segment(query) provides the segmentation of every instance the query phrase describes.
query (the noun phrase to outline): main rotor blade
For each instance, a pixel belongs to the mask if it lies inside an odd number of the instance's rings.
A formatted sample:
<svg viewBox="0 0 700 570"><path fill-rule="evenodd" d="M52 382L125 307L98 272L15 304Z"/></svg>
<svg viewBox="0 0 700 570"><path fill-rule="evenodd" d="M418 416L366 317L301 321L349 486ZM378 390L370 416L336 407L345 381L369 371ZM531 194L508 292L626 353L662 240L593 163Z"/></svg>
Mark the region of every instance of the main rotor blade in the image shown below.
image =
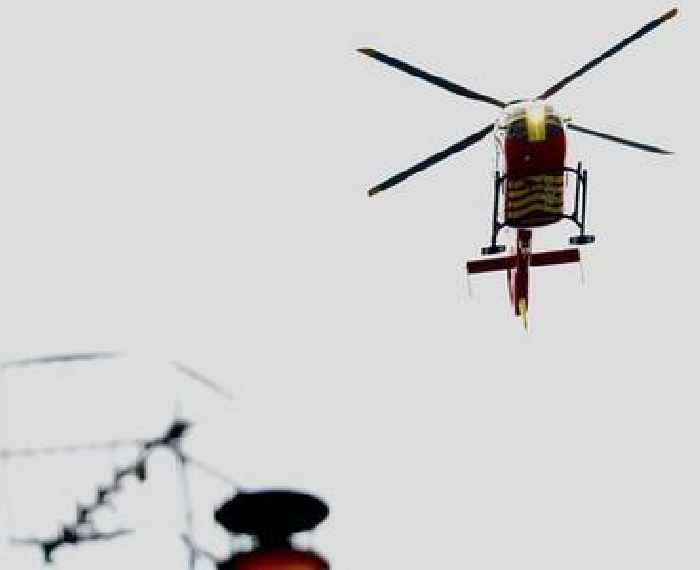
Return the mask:
<svg viewBox="0 0 700 570"><path fill-rule="evenodd" d="M621 144L649 152L668 155L673 153L655 146L644 144L601 132L593 130L570 123L569 122L568 127L573 130L595 136Z"/></svg>
<svg viewBox="0 0 700 570"><path fill-rule="evenodd" d="M658 18L650 22L631 35L625 38L614 46L579 69L566 77L548 89L537 98L540 99L545 99L556 93L569 83L582 75L606 59L614 55L631 43L653 30L661 24L677 15L679 9L675 8Z"/></svg>
<svg viewBox="0 0 700 570"><path fill-rule="evenodd" d="M371 48L360 48L357 51L404 72L429 82L458 95L471 99L493 104L501 108L505 107L506 103L496 99L468 89L450 81L417 68L393 57L389 56Z"/></svg>
<svg viewBox="0 0 700 570"><path fill-rule="evenodd" d="M492 123L483 129L470 135L464 139L449 147L429 157L408 169L400 173L395 175L369 190L367 195L372 196L377 193L392 187L409 177L435 164L456 153L465 149L481 140L494 129L494 125Z"/></svg>

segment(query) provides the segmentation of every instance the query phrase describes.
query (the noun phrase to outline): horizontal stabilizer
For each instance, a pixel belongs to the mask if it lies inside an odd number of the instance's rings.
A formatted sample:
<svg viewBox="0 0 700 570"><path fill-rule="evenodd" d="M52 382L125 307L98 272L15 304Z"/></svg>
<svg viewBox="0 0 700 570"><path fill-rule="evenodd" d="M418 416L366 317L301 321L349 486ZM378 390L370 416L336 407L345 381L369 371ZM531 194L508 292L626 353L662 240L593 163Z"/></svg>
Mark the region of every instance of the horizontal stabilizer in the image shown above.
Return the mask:
<svg viewBox="0 0 700 570"><path fill-rule="evenodd" d="M516 256L508 256L506 257L502 257L487 259L483 259L468 261L466 265L467 272L471 274L476 273L491 272L512 269L516 266Z"/></svg>
<svg viewBox="0 0 700 570"><path fill-rule="evenodd" d="M580 256L579 249L575 248L570 248L568 249L533 253L530 258L530 266L534 267L579 262L580 260Z"/></svg>
<svg viewBox="0 0 700 570"><path fill-rule="evenodd" d="M568 249L531 253L529 261L529 266L534 267L580 262L580 253L578 248L570 248ZM512 255L503 257L483 259L468 261L466 265L467 273L472 274L499 271L513 269L517 266L517 256Z"/></svg>

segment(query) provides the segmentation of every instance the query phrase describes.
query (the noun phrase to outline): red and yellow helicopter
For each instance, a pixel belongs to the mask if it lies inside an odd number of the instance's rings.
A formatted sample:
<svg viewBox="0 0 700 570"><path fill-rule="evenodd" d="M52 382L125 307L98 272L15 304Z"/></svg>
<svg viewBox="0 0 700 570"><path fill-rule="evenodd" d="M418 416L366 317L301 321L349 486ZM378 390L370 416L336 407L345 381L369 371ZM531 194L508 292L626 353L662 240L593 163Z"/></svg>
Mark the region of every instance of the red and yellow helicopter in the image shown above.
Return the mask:
<svg viewBox="0 0 700 570"><path fill-rule="evenodd" d="M371 48L363 48L358 51L383 63L461 96L493 105L503 110L499 119L449 147L386 180L368 191L369 197L391 188L411 176L473 145L493 132L496 149L496 170L494 174L494 199L491 244L480 249L483 256L500 254L506 251L506 247L497 243L498 234L503 227L517 228L516 241L506 256L468 261L466 267L468 274L506 270L509 296L516 315L521 317L526 328L529 295L528 268L581 261L578 248L533 253L531 248L532 228L553 224L562 220L569 220L578 226L579 233L569 239L571 245L585 245L595 242L594 236L586 233L587 172L579 161L576 168L565 166L567 130L580 132L644 151L661 154L672 154L658 147L633 141L578 125L561 115L546 100L571 82L676 15L679 11L674 8L644 26L534 98L507 102L479 93L427 72ZM564 190L570 173L575 180L575 192L572 209L567 214L564 207ZM504 199L500 206L501 195Z"/></svg>

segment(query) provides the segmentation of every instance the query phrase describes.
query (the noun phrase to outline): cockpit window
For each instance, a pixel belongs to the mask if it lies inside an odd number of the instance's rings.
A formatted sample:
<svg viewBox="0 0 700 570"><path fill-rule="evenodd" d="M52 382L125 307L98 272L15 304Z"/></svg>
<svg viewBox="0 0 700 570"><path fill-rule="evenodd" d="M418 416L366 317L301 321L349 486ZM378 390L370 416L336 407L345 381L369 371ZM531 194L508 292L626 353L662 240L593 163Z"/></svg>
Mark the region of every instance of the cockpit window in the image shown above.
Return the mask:
<svg viewBox="0 0 700 570"><path fill-rule="evenodd" d="M519 117L515 117L507 124L506 131L508 136L528 143L528 132L525 114L523 112ZM545 120L546 138L559 134L563 132L562 120L556 115L552 113L546 113Z"/></svg>
<svg viewBox="0 0 700 570"><path fill-rule="evenodd" d="M554 110L553 106L541 101L533 100L509 105L499 121L499 130L508 136L524 142L535 142L545 140L552 136L563 133L563 122L559 114ZM528 133L528 126L531 131Z"/></svg>

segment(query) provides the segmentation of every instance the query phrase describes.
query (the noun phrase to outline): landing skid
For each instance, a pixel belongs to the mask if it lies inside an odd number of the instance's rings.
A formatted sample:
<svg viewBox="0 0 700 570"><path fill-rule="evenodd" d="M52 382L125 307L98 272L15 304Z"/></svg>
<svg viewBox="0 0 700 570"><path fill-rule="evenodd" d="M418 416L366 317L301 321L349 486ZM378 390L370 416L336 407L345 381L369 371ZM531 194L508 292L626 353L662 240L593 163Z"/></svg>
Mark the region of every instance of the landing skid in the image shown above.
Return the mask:
<svg viewBox="0 0 700 570"><path fill-rule="evenodd" d="M577 168L564 167L563 172L573 173L576 177L576 186L573 213L565 214L561 218L571 220L579 229L579 234L570 238L569 243L573 245L588 245L595 242L595 236L591 234L586 234L587 182L589 172L582 168L582 163L578 162ZM491 244L481 248L481 255L495 255L505 252L506 246L496 243L498 235L507 224L499 220L499 200L503 184L508 178L507 174L501 175L497 170L494 177L494 199Z"/></svg>
<svg viewBox="0 0 700 570"><path fill-rule="evenodd" d="M494 244L493 245L484 247L481 248L481 254L485 256L488 255L495 255L506 252L506 245Z"/></svg>
<svg viewBox="0 0 700 570"><path fill-rule="evenodd" d="M587 245L595 242L595 235L588 235L580 234L582 235L573 236L569 238L569 243L573 245Z"/></svg>

